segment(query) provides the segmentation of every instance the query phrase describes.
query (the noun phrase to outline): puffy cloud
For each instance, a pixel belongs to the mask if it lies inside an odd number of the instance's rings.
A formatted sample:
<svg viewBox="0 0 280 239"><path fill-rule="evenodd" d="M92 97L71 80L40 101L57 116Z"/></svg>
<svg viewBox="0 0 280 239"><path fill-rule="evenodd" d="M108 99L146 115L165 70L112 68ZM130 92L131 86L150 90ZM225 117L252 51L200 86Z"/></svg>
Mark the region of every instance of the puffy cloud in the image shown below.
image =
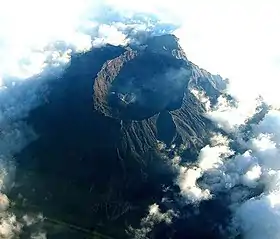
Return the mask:
<svg viewBox="0 0 280 239"><path fill-rule="evenodd" d="M0 218L0 234L1 238L7 239L11 239L13 238L20 233L22 226L17 220L16 216L12 214L8 213L1 213Z"/></svg>
<svg viewBox="0 0 280 239"><path fill-rule="evenodd" d="M262 170L261 168L258 164L253 166L252 165L251 169L248 170L243 177L243 184L248 186L250 187L254 187L256 184L256 180L257 182L258 178L259 180L262 174Z"/></svg>
<svg viewBox="0 0 280 239"><path fill-rule="evenodd" d="M271 134L273 140L278 144L280 143L280 111L278 110L272 110L267 113L264 118L260 123L261 124L256 125L253 130L256 132L254 133L260 133Z"/></svg>
<svg viewBox="0 0 280 239"><path fill-rule="evenodd" d="M265 26L277 25L279 18L276 10L279 3L272 0L270 6L256 3L253 9L250 4L241 2L226 4L218 0L210 3L204 0L194 1L175 0L173 3L168 1L163 3L156 0L135 3L125 0L115 2L110 0L104 1L91 1L87 0L67 2L41 1L27 0L23 4L16 1L4 1L2 5L0 22L3 26L1 33L1 56L5 56L1 61L1 79L6 74L18 76L29 76L40 72L45 66L46 58L50 57L51 52L47 53L44 50L47 45L57 41L64 42L70 48L80 51L89 49L92 45L91 39L97 44L108 42L115 44L124 44L135 28L137 32L156 32L160 33L169 32L176 29L165 23L171 23L175 26L181 26L176 33L181 39L182 44L190 58L201 66L213 72L220 71L223 75L231 77L237 90L231 90L240 98L248 95L248 91L240 93L241 89L250 89L250 93L254 91L254 96L264 89L274 89L268 83L260 85L255 83L276 78L274 73L280 72L275 67L271 71L269 64L276 56L277 37L280 37L273 31L269 31L270 27ZM255 59L252 53L258 52L262 61ZM269 41L263 48L267 51L261 51L259 46ZM222 38L218 33L225 32ZM270 18L263 17L269 13ZM227 45L232 43L235 47L231 47ZM267 34L260 34L263 30ZM237 12L239 16L236 23ZM234 120L239 124L238 118ZM253 18L247 18L248 14ZM248 32L248 28L253 30ZM254 89L257 85L259 89ZM275 94L265 94L270 96ZM240 50L235 51L236 47ZM70 57L66 56L66 60Z"/></svg>
<svg viewBox="0 0 280 239"><path fill-rule="evenodd" d="M172 210L168 210L167 212L163 213L161 211L158 204L155 203L149 206L149 212L146 218L143 219L142 222L147 222L154 221L158 223L160 222L164 222L168 224L170 224L172 221L172 219L175 214Z"/></svg>
<svg viewBox="0 0 280 239"><path fill-rule="evenodd" d="M252 149L252 153L256 158L259 164L250 170L253 171L251 176L259 178L261 183L265 186L264 191L261 195L254 197L249 200L242 203L236 210L234 219L241 231L244 237L249 239L254 238L278 238L280 234L279 225L280 221L279 206L280 180L279 173L280 173L279 160L280 155L279 146L278 128L279 122L279 112L275 111L270 111L258 125L255 125L254 129L256 136L249 141Z"/></svg>
<svg viewBox="0 0 280 239"><path fill-rule="evenodd" d="M235 219L240 228L244 238L247 239L259 239L268 238L275 239L280 237L280 229L279 231L280 223L280 213L279 192L274 192L270 194L264 194L259 197L251 199L243 203L237 210L235 214Z"/></svg>
<svg viewBox="0 0 280 239"><path fill-rule="evenodd" d="M59 41L65 42L65 45L74 45L77 50L89 49L91 47L90 38L80 31L78 29L80 21L81 15L85 10L85 1L74 1L70 3L66 1L54 2L56 1L40 1L28 0L23 2L15 1L7 1L3 0L1 5L0 16L1 14L0 23L1 28L0 39L0 50L1 54L0 61L1 63L0 74L2 78L12 76L24 78L40 73L45 66L46 60L55 52L59 52L59 48L51 52L45 51L45 47L54 42ZM61 15L64 11L68 13L66 14Z"/></svg>
<svg viewBox="0 0 280 239"><path fill-rule="evenodd" d="M101 25L100 25L98 29L98 38L94 39L92 43L94 47L95 46L98 46L106 44L117 45L123 45L127 44L127 36L122 32L118 30L116 26L108 25L103 25L105 24Z"/></svg>
<svg viewBox="0 0 280 239"><path fill-rule="evenodd" d="M224 197L221 195L227 195L229 208L232 212L232 222L229 227L231 236L241 234L245 239L258 238L278 238L280 234L279 225L280 221L279 212L280 176L280 168L279 160L280 156L279 145L279 131L278 126L279 122L279 111L275 110L270 110L261 121L252 126L251 137L243 140L245 151L235 152L230 148L230 140L220 134L213 135L209 145L202 148L196 162L186 164L177 154L172 160L172 166L178 171L178 176L175 181L181 191L181 195L185 198L187 203L191 203L197 205L203 200L207 200L218 197ZM238 132L237 128L238 137L242 136L242 132ZM235 142L238 138L233 137L231 141Z"/></svg>
<svg viewBox="0 0 280 239"><path fill-rule="evenodd" d="M277 79L280 74L278 61L280 53L277 47L280 35L278 31L272 31L273 27L280 23L280 18L276 10L279 6L279 2L272 0L267 4L260 2L246 2L238 0L234 2L216 0L209 2L202 0L198 1L179 1L174 5L172 10L181 18L182 26L176 33L179 37L189 58L197 64L213 73L219 72L222 75L228 77L231 81L230 92L242 100L252 99L260 94L264 96L266 100L279 105L277 91L273 85L277 85ZM258 58L254 57L256 52L258 52Z"/></svg>
<svg viewBox="0 0 280 239"><path fill-rule="evenodd" d="M211 194L217 196L221 193L226 193L230 195L231 203L229 206L233 213L233 226L245 238L279 238L279 200L278 200L280 189L279 173L280 167L279 161L280 155L279 147L280 139L279 135L280 114L279 110L270 110L259 122L248 120L258 113L261 107L261 103L259 99L251 99L241 96L245 93L241 91L234 96L237 96L237 105L230 105L225 98L220 97L217 104L209 108L207 114L210 119L217 123L217 125L227 132L234 132L234 143L241 143L246 151L243 153L235 152L233 156L223 158L216 167L212 167L199 174L200 180L200 187L209 190ZM247 125L250 132L246 137L240 126L248 124L249 121L252 125ZM212 165L211 157L205 157L207 164ZM243 87L241 83L238 87Z"/></svg>
<svg viewBox="0 0 280 239"><path fill-rule="evenodd" d="M231 194L233 216L233 223L243 236L248 239L255 238L278 238L280 233L279 229L280 217L279 210L280 174L279 159L280 155L279 146L278 128L279 120L279 111L272 110L266 115L261 122L253 127L254 134L247 142L248 149L245 153L241 154L236 153L233 157L225 158L217 168L206 171L202 181L203 188L209 188L214 195L220 192L227 192ZM256 191L252 190L257 187L265 189L261 194L257 192L257 196L253 196ZM237 187L233 190L227 191L236 186L242 186L246 186L245 190L241 187Z"/></svg>
<svg viewBox="0 0 280 239"><path fill-rule="evenodd" d="M64 0L59 2L53 1L41 1L27 0L23 2L19 2L15 0L9 1L3 0L2 6L0 12L0 25L1 29L0 38L0 85L4 85L6 79L12 77L24 79L40 73L49 66L64 66L69 60L72 51L78 52L85 51L103 44L124 45L129 41L133 41L137 38L154 34L159 34L168 33L175 29L175 24L170 23L165 23L161 20L159 15L154 12L150 12L146 9L134 8L129 4L121 5L108 0L104 1L94 0L96 1L85 0L79 1L75 0L70 3Z"/></svg>
<svg viewBox="0 0 280 239"><path fill-rule="evenodd" d="M203 182L198 183L198 180L205 176L207 173L211 174L211 180L214 176L218 177L217 173L223 165L223 160L233 154L228 145L230 141L225 137L220 134L214 134L211 139L211 145L207 145L201 149L200 153L196 162L191 164L181 162L180 156L175 156L172 160L172 164L175 169L178 173L178 176L176 180L176 184L180 187L181 193L186 199L187 203L198 203L203 200L207 200L212 198L211 191L212 188Z"/></svg>
<svg viewBox="0 0 280 239"><path fill-rule="evenodd" d="M11 212L9 211L11 210L0 211L0 238L7 239L18 238L23 230L26 229L30 228L33 226L35 228L32 228L32 232L30 232L30 238L36 238L41 239L46 238L46 233L42 232L40 224L43 220L42 216L40 214L31 216L32 215L24 215L23 217L19 216L17 217L15 213ZM36 224L40 226L36 227Z"/></svg>
<svg viewBox="0 0 280 239"><path fill-rule="evenodd" d="M232 153L227 145L219 145L212 147L211 147L208 145L201 149L198 159L198 167L205 171L210 169L218 167L222 162L223 157L227 157L232 154Z"/></svg>
<svg viewBox="0 0 280 239"><path fill-rule="evenodd" d="M237 101L237 105L233 105L229 102L228 101L224 95L221 95L218 99L218 100L217 104L213 106L209 111L208 109L207 115L212 121L216 122L218 126L228 132L236 132L240 126L245 125L248 119L249 119L254 115L256 114L257 110L257 109L260 104L259 100L255 99L248 101Z"/></svg>
<svg viewBox="0 0 280 239"><path fill-rule="evenodd" d="M8 197L4 194L1 193L0 196L0 210L1 212L7 210L7 207L8 209L10 203Z"/></svg>
<svg viewBox="0 0 280 239"><path fill-rule="evenodd" d="M201 189L197 183L197 181L202 175L202 170L199 168L191 167L193 168L180 167L179 175L177 181L178 186L180 187L181 193L187 200L188 203L194 203L199 202L202 200L210 199L211 197L210 191L207 189Z"/></svg>

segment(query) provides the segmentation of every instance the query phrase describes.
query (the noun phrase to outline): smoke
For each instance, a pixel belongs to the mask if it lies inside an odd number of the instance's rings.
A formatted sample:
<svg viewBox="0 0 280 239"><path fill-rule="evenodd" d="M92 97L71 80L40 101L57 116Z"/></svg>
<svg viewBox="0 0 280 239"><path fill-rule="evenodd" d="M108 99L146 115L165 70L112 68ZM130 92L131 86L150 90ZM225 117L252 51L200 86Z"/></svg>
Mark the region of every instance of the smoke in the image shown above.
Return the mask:
<svg viewBox="0 0 280 239"><path fill-rule="evenodd" d="M157 75L149 80L148 84L145 82L142 83L142 88L140 88L134 83L133 79L128 79L123 83L119 84L122 86L115 86L113 94L118 94L119 99L126 104L134 103L137 102L137 104L146 107L150 107L156 109L164 109L173 102L179 101L178 102L182 101L184 89L186 88L191 72L192 71L182 68L178 69L170 68L165 73ZM153 102L151 102L151 98L146 92L152 92L152 98ZM158 84L159 80L161 81L161 84ZM138 79L139 81L142 79Z"/></svg>

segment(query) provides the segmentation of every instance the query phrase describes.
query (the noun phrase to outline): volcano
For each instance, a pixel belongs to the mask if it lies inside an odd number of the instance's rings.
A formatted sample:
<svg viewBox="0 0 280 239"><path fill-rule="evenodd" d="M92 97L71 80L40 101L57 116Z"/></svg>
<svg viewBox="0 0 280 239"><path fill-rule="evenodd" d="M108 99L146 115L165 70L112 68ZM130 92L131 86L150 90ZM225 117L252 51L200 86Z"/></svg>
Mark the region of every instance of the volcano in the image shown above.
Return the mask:
<svg viewBox="0 0 280 239"><path fill-rule="evenodd" d="M209 140L209 134L216 128L205 116L206 108L191 91L195 89L205 91L211 101L215 102L225 89L228 82L217 75L213 75L189 61L174 35L151 36L140 44L134 44L123 47L119 46L106 45L81 54L74 55L64 74L58 79L49 82L46 102L31 112L26 120L34 129L39 137L16 156L18 164L17 176L19 180L17 188L25 199L24 203L31 208L41 208L46 216L91 231L97 230L101 233L117 238L126 238L125 228L130 225L137 225L148 205L162 198L164 186L173 186L173 172L160 156L158 146L160 141L167 145L185 145L187 155L190 159L196 157L199 151Z"/></svg>

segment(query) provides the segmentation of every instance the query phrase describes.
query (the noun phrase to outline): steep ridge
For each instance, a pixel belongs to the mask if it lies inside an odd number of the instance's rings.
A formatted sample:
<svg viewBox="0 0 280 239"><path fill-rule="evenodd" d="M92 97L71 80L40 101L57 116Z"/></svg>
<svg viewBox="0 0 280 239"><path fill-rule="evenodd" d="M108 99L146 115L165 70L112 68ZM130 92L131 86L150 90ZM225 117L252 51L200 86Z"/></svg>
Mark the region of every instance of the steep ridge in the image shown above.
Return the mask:
<svg viewBox="0 0 280 239"><path fill-rule="evenodd" d="M220 96L221 92L224 92L226 88L229 83L228 79L224 79L219 75L213 75L207 71L201 68L193 63L191 63L192 71L192 75L191 79L189 83L189 88L196 89L196 90L205 92L210 101L213 105L215 104L218 97Z"/></svg>
<svg viewBox="0 0 280 239"><path fill-rule="evenodd" d="M172 173L157 153L158 140L162 141L168 145L185 144L190 157L195 158L198 151L207 141L209 134L215 127L204 115L206 111L203 105L191 92L192 88L203 89L215 100L222 92L226 83L218 76L214 76L196 66L187 59L175 36L166 35L149 38L144 44L125 47L104 46L73 57L70 65L60 79L49 84L48 103L37 108L26 119L40 137L24 149L17 157L19 168L17 177L20 181L17 188L30 205L36 205L52 217L57 217L61 220L73 223L77 223L82 227L104 231L118 238L125 238L124 229L129 224L137 224L149 204L162 197L162 185L173 185Z"/></svg>

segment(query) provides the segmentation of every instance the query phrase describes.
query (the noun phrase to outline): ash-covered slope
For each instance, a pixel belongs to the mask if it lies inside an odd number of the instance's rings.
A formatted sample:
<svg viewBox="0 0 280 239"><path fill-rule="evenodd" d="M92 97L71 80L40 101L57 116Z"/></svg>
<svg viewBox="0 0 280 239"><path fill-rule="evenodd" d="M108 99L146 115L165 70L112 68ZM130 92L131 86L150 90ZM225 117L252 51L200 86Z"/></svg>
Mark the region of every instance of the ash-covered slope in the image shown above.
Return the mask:
<svg viewBox="0 0 280 239"><path fill-rule="evenodd" d="M141 45L126 47L105 46L80 55L74 56L64 75L59 79L50 83L47 103L39 107L30 114L27 120L34 128L39 138L23 150L17 157L20 169L18 177L21 181L19 189L30 204L37 205L50 216L91 229L98 228L118 238L124 238L124 228L130 224L138 223L148 204L162 197L162 185L172 185L172 175L168 168L157 155L158 139L170 145L184 143L188 148L189 156L194 157L199 149L207 142L209 132L215 127L204 116L205 108L190 91L194 88L202 89L209 93L211 98L216 99L225 87L222 79L200 69L188 60L178 43L178 39L172 35L165 35L150 38Z"/></svg>

